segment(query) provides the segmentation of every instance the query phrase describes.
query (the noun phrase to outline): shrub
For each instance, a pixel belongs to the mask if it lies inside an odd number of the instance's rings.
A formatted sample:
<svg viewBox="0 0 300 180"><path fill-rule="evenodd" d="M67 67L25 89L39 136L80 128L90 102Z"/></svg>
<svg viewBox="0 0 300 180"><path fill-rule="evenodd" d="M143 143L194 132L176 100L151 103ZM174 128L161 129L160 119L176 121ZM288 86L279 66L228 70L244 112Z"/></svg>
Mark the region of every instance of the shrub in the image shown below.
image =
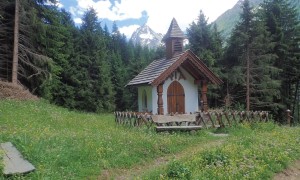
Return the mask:
<svg viewBox="0 0 300 180"><path fill-rule="evenodd" d="M167 176L171 178L186 179L191 179L191 171L186 166L179 162L175 160L171 162L168 167L167 172Z"/></svg>

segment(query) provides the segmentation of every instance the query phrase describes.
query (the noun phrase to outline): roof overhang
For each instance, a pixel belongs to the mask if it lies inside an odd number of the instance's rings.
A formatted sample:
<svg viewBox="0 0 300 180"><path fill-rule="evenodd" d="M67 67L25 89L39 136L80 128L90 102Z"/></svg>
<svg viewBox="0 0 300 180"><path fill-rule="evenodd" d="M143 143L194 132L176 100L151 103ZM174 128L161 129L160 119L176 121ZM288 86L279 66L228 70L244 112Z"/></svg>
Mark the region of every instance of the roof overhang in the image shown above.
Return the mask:
<svg viewBox="0 0 300 180"><path fill-rule="evenodd" d="M210 82L214 84L219 85L223 83L223 81L218 77L200 60L192 51L188 50L181 56L180 56L178 60L162 73L154 80L150 83L153 86L157 86L167 79L177 68L182 67L190 73L196 80L205 78L206 79Z"/></svg>

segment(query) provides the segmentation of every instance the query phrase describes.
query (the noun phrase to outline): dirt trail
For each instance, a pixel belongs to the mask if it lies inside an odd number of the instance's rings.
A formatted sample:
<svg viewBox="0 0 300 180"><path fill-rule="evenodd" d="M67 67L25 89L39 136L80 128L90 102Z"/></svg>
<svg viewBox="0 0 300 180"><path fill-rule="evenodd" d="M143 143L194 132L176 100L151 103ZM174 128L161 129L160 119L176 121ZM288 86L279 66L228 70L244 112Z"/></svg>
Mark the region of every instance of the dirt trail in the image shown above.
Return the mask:
<svg viewBox="0 0 300 180"><path fill-rule="evenodd" d="M300 160L297 161L293 163L293 164L283 171L279 173L276 174L273 178L273 180L300 180Z"/></svg>
<svg viewBox="0 0 300 180"><path fill-rule="evenodd" d="M124 180L133 179L137 178L138 175L142 175L145 171L145 170L149 171L154 169L158 167L162 167L166 166L169 162L175 158L175 159L179 159L190 156L197 153L202 151L207 148L211 147L215 147L220 145L226 140L222 139L220 140L212 141L205 144L198 144L195 146L190 147L178 153L166 156L160 157L152 161L145 164L135 166L130 169L117 169L107 170L103 171L101 175L97 178L103 180L109 179Z"/></svg>

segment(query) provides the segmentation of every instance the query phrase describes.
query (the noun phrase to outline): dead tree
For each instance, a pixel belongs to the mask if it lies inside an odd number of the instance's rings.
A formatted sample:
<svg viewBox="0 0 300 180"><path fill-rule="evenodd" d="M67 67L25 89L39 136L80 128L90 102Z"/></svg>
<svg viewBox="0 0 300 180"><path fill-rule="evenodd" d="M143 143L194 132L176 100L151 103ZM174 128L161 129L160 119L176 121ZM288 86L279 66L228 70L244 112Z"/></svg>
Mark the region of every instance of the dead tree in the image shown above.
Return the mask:
<svg viewBox="0 0 300 180"><path fill-rule="evenodd" d="M16 84L17 83L18 73L18 60L19 38L19 0L15 0L15 12L14 29L14 36L13 53L12 71L12 83Z"/></svg>

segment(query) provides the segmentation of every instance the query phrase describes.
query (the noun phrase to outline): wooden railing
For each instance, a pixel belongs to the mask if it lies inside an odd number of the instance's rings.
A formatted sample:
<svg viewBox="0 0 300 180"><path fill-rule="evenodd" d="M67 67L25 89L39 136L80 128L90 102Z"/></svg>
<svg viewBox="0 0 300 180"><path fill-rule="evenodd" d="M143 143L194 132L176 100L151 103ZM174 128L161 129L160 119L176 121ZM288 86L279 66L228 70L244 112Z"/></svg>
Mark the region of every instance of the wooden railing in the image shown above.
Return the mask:
<svg viewBox="0 0 300 180"><path fill-rule="evenodd" d="M208 112L197 112L199 116L196 116L196 122L200 125L207 128L212 127L212 128L219 127L231 126L237 124L237 123L248 122L258 122L258 121L262 122L266 122L270 120L270 116L269 112L265 111L256 111L252 112L252 111L248 112L244 111L210 111Z"/></svg>
<svg viewBox="0 0 300 180"><path fill-rule="evenodd" d="M215 128L229 126L244 122L257 122L259 121L264 122L269 121L270 117L269 113L265 111L245 112L247 111L221 111L213 110L215 111L203 112L197 112L193 114L176 114L171 116L169 115L154 115L146 113L134 112L115 112L115 122L120 125L133 126L131 127L146 125L148 128L154 124L158 127L174 126L178 127L183 126L187 127L190 126L196 126L200 128Z"/></svg>
<svg viewBox="0 0 300 180"><path fill-rule="evenodd" d="M114 112L115 116L115 121L117 124L131 126L140 126L145 125L148 127L149 127L153 124L153 120L152 119L151 114L146 113L134 112L120 112L116 111L118 112Z"/></svg>

